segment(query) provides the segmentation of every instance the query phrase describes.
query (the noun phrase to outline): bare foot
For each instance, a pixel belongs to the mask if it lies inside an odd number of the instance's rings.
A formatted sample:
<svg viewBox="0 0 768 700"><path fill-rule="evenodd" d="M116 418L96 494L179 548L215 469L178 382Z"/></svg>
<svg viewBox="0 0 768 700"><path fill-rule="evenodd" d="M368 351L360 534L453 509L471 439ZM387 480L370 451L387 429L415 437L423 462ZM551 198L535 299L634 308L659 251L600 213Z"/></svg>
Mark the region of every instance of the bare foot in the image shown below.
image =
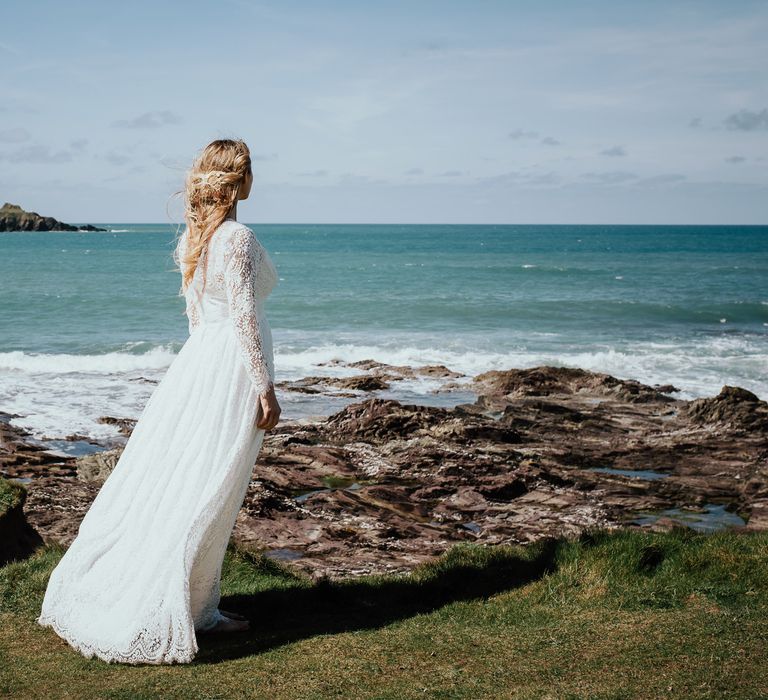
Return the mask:
<svg viewBox="0 0 768 700"><path fill-rule="evenodd" d="M198 632L200 634L223 633L244 631L249 629L249 620L239 620L231 619L225 616L224 618L220 620L212 627Z"/></svg>
<svg viewBox="0 0 768 700"><path fill-rule="evenodd" d="M246 617L238 613L234 612L230 612L223 610L219 609L220 613L225 616L235 620L246 620Z"/></svg>

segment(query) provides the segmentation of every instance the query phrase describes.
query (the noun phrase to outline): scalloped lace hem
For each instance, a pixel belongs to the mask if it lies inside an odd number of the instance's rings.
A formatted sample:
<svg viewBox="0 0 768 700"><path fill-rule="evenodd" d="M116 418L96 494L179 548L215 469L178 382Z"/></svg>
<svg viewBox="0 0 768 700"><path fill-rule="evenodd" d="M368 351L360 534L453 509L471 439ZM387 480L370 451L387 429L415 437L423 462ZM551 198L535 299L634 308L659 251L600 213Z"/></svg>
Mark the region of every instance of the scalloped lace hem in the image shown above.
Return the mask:
<svg viewBox="0 0 768 700"><path fill-rule="evenodd" d="M61 625L55 618L41 614L35 621L42 626L51 628L72 647L87 658L97 657L109 663L122 663L134 665L143 664L151 664L155 665L192 662L198 650L196 642L192 648L179 647L157 654L150 650L159 643L155 639L146 640L147 633L143 632L138 635L129 646L129 650L120 650L112 648L105 648L78 640L71 633L70 629Z"/></svg>

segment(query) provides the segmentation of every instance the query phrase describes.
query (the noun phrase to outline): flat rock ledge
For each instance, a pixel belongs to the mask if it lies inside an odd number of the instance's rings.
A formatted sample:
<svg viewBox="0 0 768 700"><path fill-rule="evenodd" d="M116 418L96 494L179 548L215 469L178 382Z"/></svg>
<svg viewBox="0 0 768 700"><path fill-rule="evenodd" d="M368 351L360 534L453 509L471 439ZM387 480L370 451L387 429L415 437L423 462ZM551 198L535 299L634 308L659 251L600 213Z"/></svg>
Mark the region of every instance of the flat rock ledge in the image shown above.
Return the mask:
<svg viewBox="0 0 768 700"><path fill-rule="evenodd" d="M372 573L401 573L465 540L486 544L531 542L543 537L576 534L591 526L666 529L680 523L673 514L700 518L715 510L731 519L732 527L745 531L768 529L768 404L741 387L724 386L717 396L687 401L672 397L678 390L672 385L649 385L576 368L543 366L487 372L473 377L470 387L477 401L446 408L412 405L374 397L355 402L323 420L285 421L267 435L232 536L240 545L286 562L311 576L346 577ZM43 541L71 542L88 507L119 458L122 446L77 458L55 457L31 445L23 433L8 424L0 414L0 475L28 480L24 514ZM410 368L393 368L371 360L354 364L370 374L369 380L334 384L373 392L384 375L401 376ZM284 391L303 391L319 383L318 377L284 385ZM129 436L134 423L113 418ZM449 379L459 374L432 368L430 372Z"/></svg>

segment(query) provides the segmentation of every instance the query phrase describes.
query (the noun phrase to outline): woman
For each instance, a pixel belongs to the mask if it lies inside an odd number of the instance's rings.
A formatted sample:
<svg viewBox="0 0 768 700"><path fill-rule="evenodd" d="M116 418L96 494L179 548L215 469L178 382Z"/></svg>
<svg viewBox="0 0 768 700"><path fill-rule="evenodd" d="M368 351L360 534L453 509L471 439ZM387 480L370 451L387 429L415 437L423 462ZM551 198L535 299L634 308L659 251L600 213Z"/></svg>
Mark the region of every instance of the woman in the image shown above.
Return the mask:
<svg viewBox="0 0 768 700"><path fill-rule="evenodd" d="M253 180L249 151L244 141L215 140L202 151L188 174L184 192L186 229L177 242L174 257L180 268L190 335L149 398L118 461L82 521L76 537L50 576L38 622L51 628L86 657L133 664L189 663L198 651L196 633L247 630L249 622L239 615L218 609L221 564L265 434L276 426L281 411L274 392L274 363L271 333L262 305L278 280L273 262L251 229L237 222L237 201L248 198Z"/></svg>

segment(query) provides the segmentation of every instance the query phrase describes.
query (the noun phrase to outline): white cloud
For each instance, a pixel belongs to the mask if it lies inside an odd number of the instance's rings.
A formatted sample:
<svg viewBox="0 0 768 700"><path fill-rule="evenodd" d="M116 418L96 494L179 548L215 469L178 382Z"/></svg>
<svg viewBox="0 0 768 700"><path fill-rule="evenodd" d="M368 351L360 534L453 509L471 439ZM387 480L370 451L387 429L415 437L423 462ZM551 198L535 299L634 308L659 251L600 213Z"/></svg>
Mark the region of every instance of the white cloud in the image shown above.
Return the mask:
<svg viewBox="0 0 768 700"><path fill-rule="evenodd" d="M621 146L617 145L603 150L599 154L611 157L622 157L627 155L626 150Z"/></svg>
<svg viewBox="0 0 768 700"><path fill-rule="evenodd" d="M169 110L147 112L131 119L121 119L112 122L112 126L116 127L137 129L152 129L171 124L179 124L183 121L180 116Z"/></svg>
<svg viewBox="0 0 768 700"><path fill-rule="evenodd" d="M723 121L728 129L742 131L747 131L768 130L768 109L764 109L758 112L743 109L738 112L730 115Z"/></svg>

